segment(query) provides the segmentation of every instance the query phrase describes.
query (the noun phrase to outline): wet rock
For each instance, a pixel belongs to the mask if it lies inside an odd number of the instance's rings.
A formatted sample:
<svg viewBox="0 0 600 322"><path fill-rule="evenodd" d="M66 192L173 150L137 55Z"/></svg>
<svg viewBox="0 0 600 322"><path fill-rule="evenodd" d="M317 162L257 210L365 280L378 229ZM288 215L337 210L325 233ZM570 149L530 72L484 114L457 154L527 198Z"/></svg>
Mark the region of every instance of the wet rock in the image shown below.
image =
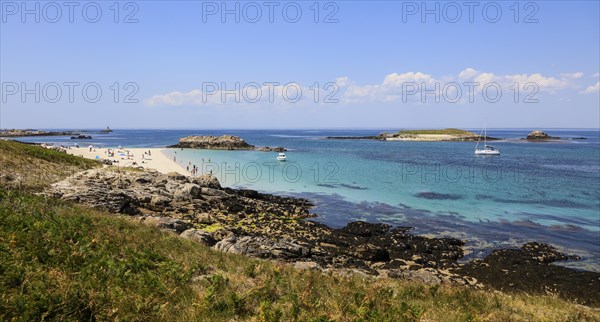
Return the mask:
<svg viewBox="0 0 600 322"><path fill-rule="evenodd" d="M341 229L341 231L348 234L360 236L364 237L368 237L380 235L384 234L389 231L391 226L386 224L379 224L369 223L361 221L356 221L358 222L353 222L349 223Z"/></svg>
<svg viewBox="0 0 600 322"><path fill-rule="evenodd" d="M349 249L348 255L349 254L360 259L373 262L380 261L390 261L390 255L388 250L380 247L375 246L371 244L366 244L364 245L360 245Z"/></svg>
<svg viewBox="0 0 600 322"><path fill-rule="evenodd" d="M456 273L475 278L482 283L500 290L521 291L532 293L545 294L549 292L557 294L564 298L588 305L600 306L600 293L596 291L600 288L600 273L574 270L566 267L550 264L555 261L568 258L566 254L559 252L552 246L533 242L525 244L519 249L507 249L495 250L483 260L475 260L455 269Z"/></svg>

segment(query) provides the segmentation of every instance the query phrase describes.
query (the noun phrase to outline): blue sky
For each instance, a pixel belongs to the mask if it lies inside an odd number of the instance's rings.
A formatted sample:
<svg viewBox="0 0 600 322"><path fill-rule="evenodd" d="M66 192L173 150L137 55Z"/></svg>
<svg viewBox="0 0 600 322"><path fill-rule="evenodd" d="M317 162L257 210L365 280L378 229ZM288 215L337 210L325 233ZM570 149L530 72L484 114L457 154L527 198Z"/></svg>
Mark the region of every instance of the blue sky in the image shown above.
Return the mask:
<svg viewBox="0 0 600 322"><path fill-rule="evenodd" d="M117 24L112 1L96 2L103 12L96 24L86 21L94 16L93 7L85 18L81 9L86 1L74 8L73 23L69 22L67 7L63 6L61 18L53 24L54 9L45 2L28 1L29 8L40 5L40 23L30 14L21 22L21 8L14 14L14 2L1 0L0 49L2 92L0 128L88 128L110 126L116 128L338 128L479 127L486 118L489 127L600 128L599 72L600 68L600 10L598 1L577 1L519 2L519 23L515 22L514 2L477 2L470 23L468 7L462 2L457 2L462 14L456 23L448 22L457 16L448 2L428 2L423 5L430 9L439 4L438 23L434 14L420 17L423 2L357 1L319 2L319 23L314 23L314 2L275 2L273 22L269 22L268 7L262 2L256 2L264 15L255 23L246 22L255 16L246 2L240 2L240 23L231 15L222 23L220 15L205 15L214 3L219 6L224 2L178 1L143 1L127 8L121 1ZM297 103L285 101L283 86L273 86L273 103L268 100L268 82L289 84L288 99L298 87L303 91ZM81 87L94 82L103 92L97 103L89 103L82 98ZM297 23L286 22L281 9L287 5L289 17L293 19L295 3L303 10ZM233 93L221 98L222 84L230 90L240 83L240 102L235 102ZM21 97L23 86L33 89L36 82L40 84L40 102L31 94ZM76 82L73 102L69 102L66 82ZM323 23L324 17L335 9L337 23ZM124 103L125 95L134 91L138 103ZM137 23L122 23L126 16L134 10ZM473 90L473 101L469 101L467 83L479 83ZM59 85L62 95L53 103L54 83ZM335 89L334 102L324 103L324 96ZM320 85L318 103L314 101L314 82ZM118 104L114 102L114 82L119 84ZM495 85L502 90L502 96L494 102ZM484 96L483 87L492 83L492 92ZM497 6L503 11L494 23L485 20L494 20ZM407 13L414 3L419 11L412 16ZM249 100L259 90L262 94L257 102ZM516 104L514 82L520 85ZM524 23L528 14L538 22ZM234 8L236 2L228 1L227 8ZM322 88L332 81L337 87ZM434 91L421 98L425 89ZM129 81L136 85L123 88Z"/></svg>

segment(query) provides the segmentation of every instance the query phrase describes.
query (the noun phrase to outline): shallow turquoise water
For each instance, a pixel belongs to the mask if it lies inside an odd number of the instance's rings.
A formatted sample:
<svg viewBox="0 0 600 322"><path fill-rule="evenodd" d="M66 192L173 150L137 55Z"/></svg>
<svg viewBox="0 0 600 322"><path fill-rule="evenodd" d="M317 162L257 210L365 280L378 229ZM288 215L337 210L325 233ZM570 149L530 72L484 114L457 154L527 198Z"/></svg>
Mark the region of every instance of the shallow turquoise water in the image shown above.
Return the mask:
<svg viewBox="0 0 600 322"><path fill-rule="evenodd" d="M194 134L237 134L256 146L283 146L287 148L288 163L276 162L277 153L250 151L219 151L170 149L166 153L177 158L182 165L195 164L205 172L212 170L224 186L243 187L269 192L306 197L315 202L319 221L338 227L357 219L414 227L417 233L454 236L467 240L476 254L501 245L514 245L531 240L545 241L583 255L592 260L600 258L600 143L598 131L565 130L550 131L553 136L588 138L554 143L533 143L516 140L527 135L527 130L490 130L488 135L508 139L493 143L502 150L502 155L496 157L474 156L474 142L385 142L361 140L325 140L324 136L363 135L379 134L380 130L317 131L313 130L275 131L158 131L124 130L105 135L96 134L92 144L106 146L149 147L175 144L179 137ZM72 144L71 140L56 138L28 138L29 141L48 141L60 144Z"/></svg>

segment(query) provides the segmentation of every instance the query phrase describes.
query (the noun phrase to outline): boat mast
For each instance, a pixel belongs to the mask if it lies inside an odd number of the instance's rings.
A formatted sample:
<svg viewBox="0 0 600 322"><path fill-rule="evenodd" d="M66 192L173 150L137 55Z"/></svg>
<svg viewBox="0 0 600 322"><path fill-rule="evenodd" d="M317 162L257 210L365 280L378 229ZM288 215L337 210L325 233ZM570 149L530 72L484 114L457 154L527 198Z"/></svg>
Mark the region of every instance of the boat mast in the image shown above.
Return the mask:
<svg viewBox="0 0 600 322"><path fill-rule="evenodd" d="M478 150L478 146L480 142L482 134L483 134L485 129L485 124L484 127L480 133L476 147L475 151L476 150Z"/></svg>
<svg viewBox="0 0 600 322"><path fill-rule="evenodd" d="M488 120L484 121L484 149L486 148L487 144L487 121Z"/></svg>

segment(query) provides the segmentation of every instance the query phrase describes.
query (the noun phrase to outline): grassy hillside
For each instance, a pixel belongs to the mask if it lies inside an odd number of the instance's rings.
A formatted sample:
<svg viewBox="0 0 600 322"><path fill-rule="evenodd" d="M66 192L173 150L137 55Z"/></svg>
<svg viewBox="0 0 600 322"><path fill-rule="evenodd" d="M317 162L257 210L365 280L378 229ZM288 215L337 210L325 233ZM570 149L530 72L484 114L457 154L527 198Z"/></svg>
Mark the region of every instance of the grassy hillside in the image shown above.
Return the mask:
<svg viewBox="0 0 600 322"><path fill-rule="evenodd" d="M476 136L478 135L474 133L469 131L459 129L451 128L446 128L448 129L425 130L403 130L398 132L399 135L406 134L416 135L419 134L426 134L447 135L459 135L472 136Z"/></svg>
<svg viewBox="0 0 600 322"><path fill-rule="evenodd" d="M286 320L363 320L482 320L571 320L600 319L600 315L586 308L573 305L552 296L507 295L447 286L430 286L352 274L324 273L294 269L287 265L224 254L180 238L176 235L118 217L52 199L1 191L0 199L0 320L22 319L85 320L228 320L233 319L269 321Z"/></svg>
<svg viewBox="0 0 600 322"><path fill-rule="evenodd" d="M55 199L31 195L26 191L0 188L0 320L44 320L219 321L242 320L267 321L387 321L551 320L562 321L600 320L598 311L569 303L552 296L509 295L496 292L476 291L460 287L432 286L347 273L323 272L296 269L288 265L269 261L261 261L219 252L125 217L112 215ZM44 179L64 176L63 168L86 168L96 165L73 157L47 154L38 147L23 147L10 144L2 146L1 166L7 167L6 160L21 158L33 164L41 164L54 173ZM47 180L34 182L36 189L48 184Z"/></svg>
<svg viewBox="0 0 600 322"><path fill-rule="evenodd" d="M25 144L13 141L8 141L0 140L0 185L5 187L18 188L31 191L37 191L42 189L52 182L57 181L75 172L100 166L98 162L73 156L68 154L40 147L35 145Z"/></svg>

